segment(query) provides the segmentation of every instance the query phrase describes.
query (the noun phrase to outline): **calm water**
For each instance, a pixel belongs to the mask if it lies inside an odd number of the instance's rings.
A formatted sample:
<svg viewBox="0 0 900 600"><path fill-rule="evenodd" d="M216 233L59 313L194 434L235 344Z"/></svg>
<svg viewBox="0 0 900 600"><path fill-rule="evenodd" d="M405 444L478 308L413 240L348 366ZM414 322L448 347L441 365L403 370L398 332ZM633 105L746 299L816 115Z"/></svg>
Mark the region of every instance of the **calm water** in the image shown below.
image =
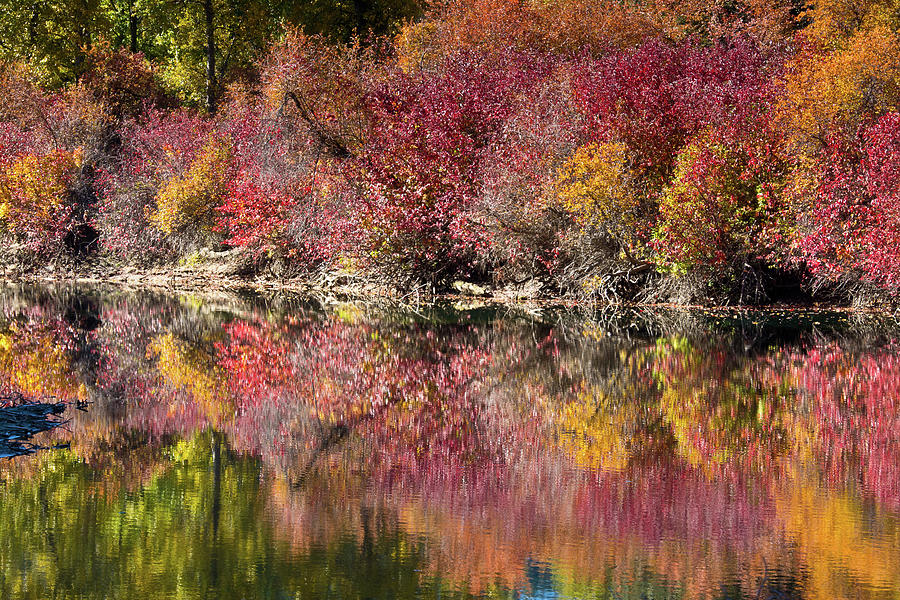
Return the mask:
<svg viewBox="0 0 900 600"><path fill-rule="evenodd" d="M735 313L640 311L591 315L557 310L534 312L446 307L421 311L285 300L274 302L7 288L0 290L0 386L3 392L56 397L70 402L67 425L34 439L41 446L69 445L0 462L0 598L748 598L900 598L900 344L900 328L889 318L805 312Z"/></svg>

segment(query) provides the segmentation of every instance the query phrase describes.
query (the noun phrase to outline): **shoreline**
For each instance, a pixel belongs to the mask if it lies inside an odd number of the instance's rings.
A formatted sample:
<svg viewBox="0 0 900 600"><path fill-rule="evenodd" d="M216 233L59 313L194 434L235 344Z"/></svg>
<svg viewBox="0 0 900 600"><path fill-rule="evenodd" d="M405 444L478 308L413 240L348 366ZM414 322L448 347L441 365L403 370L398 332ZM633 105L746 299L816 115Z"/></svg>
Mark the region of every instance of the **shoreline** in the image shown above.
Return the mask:
<svg viewBox="0 0 900 600"><path fill-rule="evenodd" d="M0 275L0 280L6 285L38 285L111 286L126 291L156 291L170 293L223 293L230 294L253 293L262 295L285 294L300 296L322 296L351 301L388 301L414 305L461 302L481 306L563 307L574 309L632 308L739 312L754 311L824 311L848 313L893 314L898 309L887 305L856 306L834 302L781 302L735 305L708 303L637 302L599 303L580 302L572 297L537 294L529 290L504 288L494 289L467 282L454 282L457 292L420 293L413 289L404 293L392 290L372 279L341 272L328 272L286 277L268 276L258 272L241 274L231 264L218 264L145 268L93 264L79 267L49 266L30 271L8 266Z"/></svg>

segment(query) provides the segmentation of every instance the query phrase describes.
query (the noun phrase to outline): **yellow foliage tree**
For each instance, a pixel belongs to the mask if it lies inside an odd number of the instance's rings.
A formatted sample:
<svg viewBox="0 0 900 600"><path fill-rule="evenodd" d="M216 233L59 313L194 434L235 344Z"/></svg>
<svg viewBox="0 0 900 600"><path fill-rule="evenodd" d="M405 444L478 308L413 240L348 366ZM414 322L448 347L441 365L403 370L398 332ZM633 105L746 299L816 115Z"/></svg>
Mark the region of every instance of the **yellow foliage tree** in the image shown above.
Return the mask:
<svg viewBox="0 0 900 600"><path fill-rule="evenodd" d="M642 202L634 187L635 177L625 144L610 142L582 146L565 162L559 171L555 183L556 198L582 228L601 230L616 240L627 250L634 246L637 241L635 233Z"/></svg>
<svg viewBox="0 0 900 600"><path fill-rule="evenodd" d="M70 196L70 188L80 161L80 151L71 152L59 150L41 155L26 155L14 160L4 172L0 173L0 219L6 222L12 231L22 233L39 234L53 229L60 219L59 210L67 204Z"/></svg>
<svg viewBox="0 0 900 600"><path fill-rule="evenodd" d="M414 73L438 61L440 57L440 46L443 32L435 21L422 21L415 23L408 23L401 28L400 32L395 38L395 45L397 49L397 64L404 72Z"/></svg>
<svg viewBox="0 0 900 600"><path fill-rule="evenodd" d="M861 31L870 30L879 27L886 27L896 32L900 23L900 3L896 0L818 0L809 6L804 15L810 23L805 32L809 37L827 48L840 49Z"/></svg>
<svg viewBox="0 0 900 600"><path fill-rule="evenodd" d="M151 216L151 222L164 233L171 235L190 226L202 229L209 229L213 223L214 208L221 203L226 191L232 154L232 144L230 140L213 137L206 142L198 156L185 174L176 176L166 182L159 190L156 196L156 210Z"/></svg>

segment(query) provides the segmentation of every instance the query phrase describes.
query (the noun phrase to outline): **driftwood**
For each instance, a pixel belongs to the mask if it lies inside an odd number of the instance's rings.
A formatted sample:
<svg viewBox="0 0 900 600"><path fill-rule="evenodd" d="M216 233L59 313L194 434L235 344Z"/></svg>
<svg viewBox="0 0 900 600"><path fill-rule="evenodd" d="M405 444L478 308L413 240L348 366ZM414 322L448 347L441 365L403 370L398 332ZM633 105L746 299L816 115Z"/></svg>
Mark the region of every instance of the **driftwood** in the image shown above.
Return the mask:
<svg viewBox="0 0 900 600"><path fill-rule="evenodd" d="M28 442L34 435L57 427L65 422L58 417L66 409L66 404L62 402L49 402L31 401L19 395L9 397L0 397L0 458L10 458L35 452L44 447Z"/></svg>

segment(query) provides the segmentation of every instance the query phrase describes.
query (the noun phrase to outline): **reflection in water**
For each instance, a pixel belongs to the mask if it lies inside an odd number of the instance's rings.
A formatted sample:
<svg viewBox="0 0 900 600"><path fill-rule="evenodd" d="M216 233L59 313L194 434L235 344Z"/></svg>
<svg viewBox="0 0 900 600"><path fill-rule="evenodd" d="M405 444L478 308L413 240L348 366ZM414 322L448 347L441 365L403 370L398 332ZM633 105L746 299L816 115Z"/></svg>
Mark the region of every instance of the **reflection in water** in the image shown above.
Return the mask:
<svg viewBox="0 0 900 600"><path fill-rule="evenodd" d="M664 598L897 598L900 594L900 361L893 325L881 319L810 313L723 315L704 313L617 314L600 318L547 310L542 318L481 310L435 309L425 315L401 310L286 302L278 306L247 300L214 305L197 299L7 289L0 326L0 391L89 403L87 412L70 411L68 427L43 434L43 444L69 443L69 447L0 464L0 597L356 598Z"/></svg>

